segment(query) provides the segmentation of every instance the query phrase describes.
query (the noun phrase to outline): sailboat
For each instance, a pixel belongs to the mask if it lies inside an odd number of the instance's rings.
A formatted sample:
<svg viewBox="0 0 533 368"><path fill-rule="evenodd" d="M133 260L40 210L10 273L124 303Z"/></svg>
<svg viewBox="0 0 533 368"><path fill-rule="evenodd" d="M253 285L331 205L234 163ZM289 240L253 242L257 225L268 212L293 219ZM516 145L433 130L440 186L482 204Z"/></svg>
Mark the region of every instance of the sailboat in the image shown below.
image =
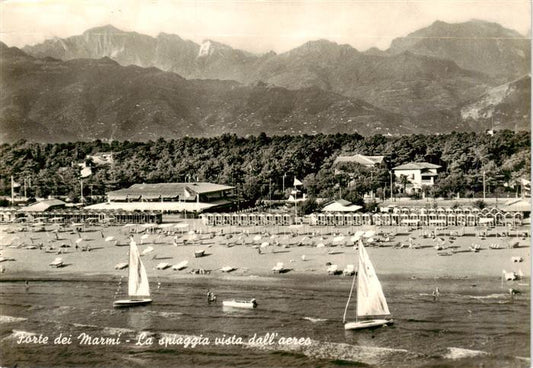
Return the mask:
<svg viewBox="0 0 533 368"><path fill-rule="evenodd" d="M370 259L362 241L359 241L359 254L358 271L354 277L348 300L346 306L343 319L345 330L352 330L376 327L393 324L393 321L382 288ZM346 316L356 279L357 281L357 295L356 322L346 322Z"/></svg>
<svg viewBox="0 0 533 368"><path fill-rule="evenodd" d="M131 299L119 300L113 302L113 307L117 308L121 308L139 306L150 304L152 300L150 297L150 293L148 280L145 268L141 260L139 250L135 241L132 239L130 243L129 260L128 294Z"/></svg>

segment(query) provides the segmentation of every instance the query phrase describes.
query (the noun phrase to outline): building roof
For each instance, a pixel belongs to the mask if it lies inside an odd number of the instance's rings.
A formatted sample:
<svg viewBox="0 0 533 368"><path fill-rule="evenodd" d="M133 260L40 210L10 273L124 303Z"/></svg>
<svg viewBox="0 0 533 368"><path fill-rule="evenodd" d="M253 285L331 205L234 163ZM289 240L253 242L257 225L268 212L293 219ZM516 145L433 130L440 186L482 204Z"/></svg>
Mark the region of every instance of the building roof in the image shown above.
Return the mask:
<svg viewBox="0 0 533 368"><path fill-rule="evenodd" d="M49 210L53 208L61 207L65 207L65 202L62 201L57 199L49 199L41 201L40 201L25 207L21 209L21 211L28 212L44 212Z"/></svg>
<svg viewBox="0 0 533 368"><path fill-rule="evenodd" d="M530 198L523 198L525 199L514 200L507 203L503 206L502 205L502 209L503 211L512 212L530 212L531 210L532 205L531 200Z"/></svg>
<svg viewBox="0 0 533 368"><path fill-rule="evenodd" d="M369 156L358 154L353 155L341 155L336 158L333 165L340 163L358 163L365 166L373 166L377 164L381 164L383 161L385 156Z"/></svg>
<svg viewBox="0 0 533 368"><path fill-rule="evenodd" d="M409 163L394 167L393 170L415 170L432 169L436 169L441 168L441 166L430 163L424 162L412 162L414 163Z"/></svg>
<svg viewBox="0 0 533 368"><path fill-rule="evenodd" d="M142 197L146 199L156 199L160 197L167 198L184 197L192 197L200 194L213 193L232 189L235 187L204 182L194 182L190 183L169 183L147 184L135 184L128 188L118 190L109 192L108 197L116 199L128 198Z"/></svg>
<svg viewBox="0 0 533 368"><path fill-rule="evenodd" d="M194 202L109 202L96 204L85 207L85 209L92 210L112 210L135 211L170 211L179 212L183 211L194 212L201 212L218 206L222 206L231 203L228 201L221 200L209 203L201 202L200 203Z"/></svg>
<svg viewBox="0 0 533 368"><path fill-rule="evenodd" d="M333 202L325 206L322 210L324 212L353 212L357 211L363 207L361 206L355 205L348 201L341 199Z"/></svg>

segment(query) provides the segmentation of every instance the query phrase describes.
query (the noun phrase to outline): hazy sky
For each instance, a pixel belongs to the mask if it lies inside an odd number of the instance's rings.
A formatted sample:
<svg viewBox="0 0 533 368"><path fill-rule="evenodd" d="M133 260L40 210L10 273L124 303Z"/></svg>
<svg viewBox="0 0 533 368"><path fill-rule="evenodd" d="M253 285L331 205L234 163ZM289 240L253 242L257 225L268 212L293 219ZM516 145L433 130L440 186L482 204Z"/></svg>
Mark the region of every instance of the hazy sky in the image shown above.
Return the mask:
<svg viewBox="0 0 533 368"><path fill-rule="evenodd" d="M530 33L531 9L530 0L479 0L475 1L453 0L372 0L335 1L331 0L302 0L296 1L274 0L266 1L198 0L0 0L0 40L11 46L19 47L40 42L51 37L66 37L79 34L92 27L111 24L122 30L138 32L154 36L161 32L177 34L182 38L200 42L205 39L212 39L239 48L254 52L265 52L269 50L284 52L309 40L326 39L340 43L347 43L360 50L365 50L374 46L384 49L388 48L392 39L405 35L439 20L452 23L466 21L473 18L497 22L524 35Z"/></svg>

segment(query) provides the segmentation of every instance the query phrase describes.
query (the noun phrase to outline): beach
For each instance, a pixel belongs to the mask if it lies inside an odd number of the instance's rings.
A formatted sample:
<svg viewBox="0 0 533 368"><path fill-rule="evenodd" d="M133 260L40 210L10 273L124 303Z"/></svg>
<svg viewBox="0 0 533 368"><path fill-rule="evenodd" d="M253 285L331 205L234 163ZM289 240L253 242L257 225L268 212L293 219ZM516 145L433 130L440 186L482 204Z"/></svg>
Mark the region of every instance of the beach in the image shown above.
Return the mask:
<svg viewBox="0 0 533 368"><path fill-rule="evenodd" d="M176 228L174 223L156 227L147 225L113 226L87 226L77 230L67 226L64 231L52 232L52 225L45 226L45 231L35 231L27 226L23 232L4 225L0 234L1 256L8 260L1 263L2 271L0 279L55 277L64 278L90 276L127 276L127 269L115 269L116 264L128 262L128 246L130 235L139 245L148 274L160 278L201 277L237 277L274 275L272 268L281 261L285 272L275 277L312 274L327 275L328 266L337 265L340 271L351 265L357 266L357 253L352 233L375 233L370 237L361 236L367 246L369 255L379 275L401 275L424 278L485 277L501 278L503 270L519 272L525 277L530 277L530 237L466 236L434 235L423 229L391 235L399 231L393 227L384 227L361 230L357 227L332 229L279 227L275 228L250 227L246 228L208 228L196 220L189 220ZM63 267L56 268L48 265L58 257L62 257ZM185 261L189 262L186 267L178 271L170 267ZM195 251L204 251L204 256L196 258ZM469 249L475 244L480 249L476 252ZM169 267L157 270L163 263L167 263ZM221 271L223 267L235 268L227 272ZM195 275L192 270L202 270ZM458 233L450 229L451 234Z"/></svg>
<svg viewBox="0 0 533 368"><path fill-rule="evenodd" d="M426 229L410 231L397 228L337 228L291 227L207 228L195 219L160 226L145 225L115 226L72 226L54 233L51 225L45 225L46 231L36 231L20 225L3 227L0 239L2 257L0 278L3 303L0 313L0 348L6 353L0 358L5 366L52 366L77 367L99 366L103 360L111 367L174 367L178 358L182 366L314 366L335 367L344 363L384 367L471 366L529 367L529 323L525 323L529 312L530 237L464 236L439 234L433 237ZM382 284L395 324L378 330L344 331L343 316L347 310L349 320L355 318L355 298L349 299L352 277L341 274L348 265L358 266L358 254L351 238L360 233ZM113 301L126 295L128 268L115 269L116 264L127 263L130 235L138 245L148 276L153 303L143 307L122 309L113 308ZM72 336L73 342L67 346L52 344L16 344L20 336L42 336L55 340L59 336ZM179 345L160 346L158 342L163 336L173 339L209 339L209 345L194 347ZM252 310L224 308L222 300L257 299L258 307ZM79 336L122 340L118 346L94 346L80 343ZM251 338L275 336L276 344L250 345ZM502 280L503 270L523 275L522 280L508 281ZM287 338L309 341L310 345L284 345L280 341ZM207 291L214 291L219 299L212 304L206 301ZM243 344L216 344L223 339L242 339ZM271 269L281 261L286 272L276 273ZM155 337L154 344L138 345L147 336ZM63 267L49 266L58 256L62 259ZM336 264L340 272L332 276L326 270ZM171 266L188 261L185 268L176 271ZM521 292L515 296L508 294L511 288ZM440 288L438 300L431 293ZM202 257L194 257L199 250L205 251ZM477 243L478 252L469 250ZM165 262L170 267L158 269ZM453 235L458 229L448 229Z"/></svg>

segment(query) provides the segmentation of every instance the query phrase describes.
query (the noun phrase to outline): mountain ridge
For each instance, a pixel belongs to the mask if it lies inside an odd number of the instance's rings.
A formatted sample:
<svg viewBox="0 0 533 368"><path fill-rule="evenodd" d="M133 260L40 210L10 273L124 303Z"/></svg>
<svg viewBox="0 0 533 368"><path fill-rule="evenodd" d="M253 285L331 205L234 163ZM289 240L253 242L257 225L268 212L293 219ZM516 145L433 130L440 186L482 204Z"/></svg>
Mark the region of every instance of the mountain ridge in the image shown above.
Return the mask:
<svg viewBox="0 0 533 368"><path fill-rule="evenodd" d="M0 96L0 141L7 142L22 139L45 142L103 139L134 140L149 140L161 137L174 138L189 136L209 137L225 133L235 133L239 135L256 134L261 131L273 134L361 133L366 135L375 133L392 134L410 133L417 130L406 117L382 110L363 101L349 98L314 87L292 90L262 83L250 87L234 81L210 80L188 80L175 73L161 71L155 67L145 68L132 65L124 66L109 58L95 59L76 59L65 61L49 58L35 58L23 53L6 53L0 48L0 72L2 92Z"/></svg>

